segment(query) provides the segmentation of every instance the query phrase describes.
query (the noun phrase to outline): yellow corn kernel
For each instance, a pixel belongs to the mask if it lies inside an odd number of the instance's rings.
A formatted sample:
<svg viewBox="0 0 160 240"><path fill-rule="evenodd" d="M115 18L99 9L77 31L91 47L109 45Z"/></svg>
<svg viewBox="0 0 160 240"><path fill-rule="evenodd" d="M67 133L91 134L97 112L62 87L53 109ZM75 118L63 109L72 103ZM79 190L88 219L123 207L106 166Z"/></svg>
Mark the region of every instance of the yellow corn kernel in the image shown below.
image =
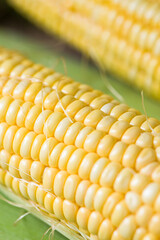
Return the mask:
<svg viewBox="0 0 160 240"><path fill-rule="evenodd" d="M136 221L139 225L140 226L145 228L148 224L153 215L153 211L152 207L148 206L149 205L145 205L141 207L140 207L136 213Z"/></svg>
<svg viewBox="0 0 160 240"><path fill-rule="evenodd" d="M76 203L80 206L84 206L84 201L86 193L88 189L91 184L90 181L84 180L80 182L77 188L75 198Z"/></svg>
<svg viewBox="0 0 160 240"><path fill-rule="evenodd" d="M89 217L91 213L87 208L82 207L78 210L77 217L77 222L80 227L81 228L85 230L89 229L88 228L88 223Z"/></svg>

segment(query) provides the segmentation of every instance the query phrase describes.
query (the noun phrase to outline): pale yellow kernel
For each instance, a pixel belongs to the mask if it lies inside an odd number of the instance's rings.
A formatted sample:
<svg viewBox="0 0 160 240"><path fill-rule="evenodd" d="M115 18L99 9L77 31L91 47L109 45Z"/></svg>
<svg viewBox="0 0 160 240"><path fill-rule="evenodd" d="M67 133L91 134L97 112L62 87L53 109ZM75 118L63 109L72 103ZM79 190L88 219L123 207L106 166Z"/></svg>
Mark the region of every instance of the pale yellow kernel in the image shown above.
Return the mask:
<svg viewBox="0 0 160 240"><path fill-rule="evenodd" d="M36 199L37 203L41 205L42 206L44 206L44 200L47 193L46 192L42 187L43 186L39 186L37 189L36 194Z"/></svg>
<svg viewBox="0 0 160 240"><path fill-rule="evenodd" d="M116 205L123 199L123 195L119 193L114 192L114 193L111 194L106 201L102 210L102 212L105 218L110 218L111 215Z"/></svg>
<svg viewBox="0 0 160 240"><path fill-rule="evenodd" d="M70 146L66 146L63 150L59 158L58 165L58 166L61 170L65 170L67 169L67 165L70 158L73 153L76 149L76 147L72 145L68 145Z"/></svg>
<svg viewBox="0 0 160 240"><path fill-rule="evenodd" d="M74 145L75 141L76 138L78 134L83 127L83 124L79 122L76 122L72 124L68 129L64 137L64 143L72 145Z"/></svg>
<svg viewBox="0 0 160 240"><path fill-rule="evenodd" d="M139 116L135 116L131 121L130 124L136 126L140 127L142 124L146 119L145 115L137 115Z"/></svg>
<svg viewBox="0 0 160 240"><path fill-rule="evenodd" d="M129 112L131 111L127 112L126 112L121 115L120 116L118 119L119 120L121 120L129 122L133 119L132 118L136 116L136 113L134 112Z"/></svg>
<svg viewBox="0 0 160 240"><path fill-rule="evenodd" d="M99 228L101 223L102 223L103 219L102 215L98 212L97 211L93 211L90 215L89 217L88 224L88 228L89 232L95 235L99 234L98 233Z"/></svg>
<svg viewBox="0 0 160 240"><path fill-rule="evenodd" d="M89 209L92 210L94 209L94 200L96 193L99 188L99 185L97 184L92 184L92 186L91 184L87 190L84 201L85 206Z"/></svg>
<svg viewBox="0 0 160 240"><path fill-rule="evenodd" d="M138 173L134 175L130 183L130 188L131 190L136 192L140 194L141 194L141 193L145 187L149 184L149 178L147 176L140 174L138 174Z"/></svg>
<svg viewBox="0 0 160 240"><path fill-rule="evenodd" d="M154 136L153 143L154 147L157 148L160 146L160 137L158 136Z"/></svg>
<svg viewBox="0 0 160 240"><path fill-rule="evenodd" d="M89 106L86 106L81 109L76 113L75 117L74 117L77 122L84 122L84 121L86 117L92 110L93 109Z"/></svg>
<svg viewBox="0 0 160 240"><path fill-rule="evenodd" d="M160 191L160 187L158 183L151 183L147 186L146 186L142 193L142 199L144 203L149 204L153 204L153 203L158 195L159 191Z"/></svg>
<svg viewBox="0 0 160 240"><path fill-rule="evenodd" d="M111 110L110 115L116 118L119 118L121 114L125 113L128 109L129 107L125 104L120 104L116 106Z"/></svg>
<svg viewBox="0 0 160 240"><path fill-rule="evenodd" d="M70 117L74 117L77 113L77 112L86 106L86 104L79 100L75 100L73 97L73 102L69 104L66 108L66 110Z"/></svg>
<svg viewBox="0 0 160 240"><path fill-rule="evenodd" d="M153 208L147 205L143 205L143 206L139 208L136 214L136 222L137 222L139 226L146 228L147 227L150 220L153 214Z"/></svg>
<svg viewBox="0 0 160 240"><path fill-rule="evenodd" d="M160 193L159 193L155 201L154 206L155 210L159 212L160 212Z"/></svg>
<svg viewBox="0 0 160 240"><path fill-rule="evenodd" d="M111 240L124 240L124 239L120 234L118 230L115 230L112 235L112 236Z"/></svg>
<svg viewBox="0 0 160 240"><path fill-rule="evenodd" d="M55 177L54 181L54 185L53 189L54 187L54 192L56 195L57 196L63 198L64 196L64 186L68 176L68 173L65 171L60 171L60 173L59 171Z"/></svg>
<svg viewBox="0 0 160 240"><path fill-rule="evenodd" d="M142 132L140 128L136 126L134 126L127 129L127 130L122 137L122 141L123 141L128 144L134 144L141 133Z"/></svg>
<svg viewBox="0 0 160 240"><path fill-rule="evenodd" d="M130 183L131 180L134 173L132 169L128 168L126 168L122 170L118 175L114 183L114 189L119 192L123 193L127 193L129 189Z"/></svg>
<svg viewBox="0 0 160 240"><path fill-rule="evenodd" d="M25 128L22 128L18 129L18 130L15 135L13 141L13 150L16 154L20 154L20 150L21 144L24 138L27 134L29 131Z"/></svg>
<svg viewBox="0 0 160 240"><path fill-rule="evenodd" d="M144 237L146 233L146 229L142 228L137 228L134 234L133 239L134 240L140 240L144 238L142 237Z"/></svg>
<svg viewBox="0 0 160 240"><path fill-rule="evenodd" d="M55 198L52 193L48 193L45 195L44 202L44 206L47 211L51 213L53 213L53 203L55 199Z"/></svg>
<svg viewBox="0 0 160 240"><path fill-rule="evenodd" d="M75 199L76 203L80 206L84 206L84 201L86 193L88 189L91 184L90 181L84 180L82 180L79 184L76 191Z"/></svg>
<svg viewBox="0 0 160 240"><path fill-rule="evenodd" d="M115 137L114 139L114 137L109 135L105 135L101 140L99 144L98 143L97 152L100 156L103 156L108 157L111 150L117 141Z"/></svg>
<svg viewBox="0 0 160 240"><path fill-rule="evenodd" d="M10 78L12 79L7 79L9 80L5 82L7 83L3 86L2 92L3 96L8 96L12 95L12 94L14 90L14 89L18 83L18 80L14 79ZM12 60L10 59L9 61L13 61L13 58ZM4 63L5 65L5 62Z"/></svg>
<svg viewBox="0 0 160 240"><path fill-rule="evenodd" d="M39 158L40 150L43 144L46 139L45 135L44 134L40 134L36 136L33 142L31 149L31 158L34 160L39 160Z"/></svg>
<svg viewBox="0 0 160 240"><path fill-rule="evenodd" d="M92 183L98 183L100 179L102 173L105 168L105 166L109 163L109 159L105 158L99 158L95 163L92 168L90 174L90 179Z"/></svg>
<svg viewBox="0 0 160 240"><path fill-rule="evenodd" d="M48 154L46 150L45 157L47 157L47 155L48 155L49 161L49 166L52 167L58 167L59 161L59 159L63 150L66 146L64 143L58 143L57 145L57 142L51 153L50 154L49 156Z"/></svg>
<svg viewBox="0 0 160 240"><path fill-rule="evenodd" d="M42 107L39 105L34 105L29 111L26 117L25 122L25 126L27 129L32 130L34 129L34 125L37 118L41 112L42 111Z"/></svg>
<svg viewBox="0 0 160 240"><path fill-rule="evenodd" d="M12 94L15 99L24 99L24 95L26 90L29 86L31 83L29 80L25 79L23 82L23 80L18 83L14 89Z"/></svg>
<svg viewBox="0 0 160 240"><path fill-rule="evenodd" d="M13 177L12 186L12 190L17 194L15 195L20 195L19 184L19 183L18 179L14 178Z"/></svg>
<svg viewBox="0 0 160 240"><path fill-rule="evenodd" d="M132 212L134 212L140 207L141 203L141 199L140 195L132 191L129 191L125 196L125 201L129 210Z"/></svg>
<svg viewBox="0 0 160 240"><path fill-rule="evenodd" d="M100 178L100 184L105 187L112 187L115 181L117 176L121 170L122 168L121 164L120 163L112 162L108 164L103 171Z"/></svg>
<svg viewBox="0 0 160 240"><path fill-rule="evenodd" d="M115 124L116 119L114 117L110 116L105 116L105 118L104 116L100 122L99 120L99 124L98 122L96 129L97 127L97 130L104 131L108 133L110 129L113 124L114 122Z"/></svg>
<svg viewBox="0 0 160 240"><path fill-rule="evenodd" d="M44 168L44 165L39 161L33 161L32 165L31 166L30 172L31 176L32 179L37 182L40 183L42 182L42 178L45 166Z"/></svg>
<svg viewBox="0 0 160 240"><path fill-rule="evenodd" d="M103 208L105 202L111 194L112 192L113 191L109 188L106 188L102 187L98 189L95 195L94 202L94 209L97 211L101 212Z"/></svg>
<svg viewBox="0 0 160 240"><path fill-rule="evenodd" d="M0 168L0 184L5 185L5 176L6 174L4 170Z"/></svg>
<svg viewBox="0 0 160 240"><path fill-rule="evenodd" d="M20 155L24 158L31 158L31 150L33 142L36 136L35 132L29 132L29 134L28 132L24 138L23 138L20 148Z"/></svg>
<svg viewBox="0 0 160 240"><path fill-rule="evenodd" d="M7 111L10 105L13 100L13 98L9 96L4 96L6 97L1 97L0 102L0 122L5 122L6 116Z"/></svg>
<svg viewBox="0 0 160 240"><path fill-rule="evenodd" d="M97 150L98 145L101 139L103 138L104 134L103 132L96 130L93 131L88 135L84 143L84 149L89 152L96 152Z"/></svg>
<svg viewBox="0 0 160 240"><path fill-rule="evenodd" d="M37 94L42 88L42 83L38 82L33 82L28 88L25 92L24 99L26 101L28 101L33 102Z"/></svg>
<svg viewBox="0 0 160 240"><path fill-rule="evenodd" d="M88 223L89 217L91 213L87 208L81 207L82 208L78 208L80 209L78 210L76 219L77 223L79 226L81 228L85 230L88 230Z"/></svg>
<svg viewBox="0 0 160 240"><path fill-rule="evenodd" d="M130 144L132 145L129 145L124 153L122 160L122 163L124 167L129 167L134 168L137 157L139 154L141 150L141 148L134 144Z"/></svg>
<svg viewBox="0 0 160 240"><path fill-rule="evenodd" d="M155 150L157 159L160 163L160 147L157 147Z"/></svg>
<svg viewBox="0 0 160 240"><path fill-rule="evenodd" d="M57 197L56 197L53 203L53 209L55 216L59 219L63 219L61 220L65 219L63 211L63 200L61 198Z"/></svg>
<svg viewBox="0 0 160 240"><path fill-rule="evenodd" d="M0 165L3 169L8 170L9 168L9 163L11 156L7 151L3 149L3 150L0 151Z"/></svg>
<svg viewBox="0 0 160 240"><path fill-rule="evenodd" d="M44 169L43 178L43 187L48 191L52 191L53 189L54 180L56 175L57 175L58 171L59 170L55 168L51 168L47 167Z"/></svg>
<svg viewBox="0 0 160 240"><path fill-rule="evenodd" d="M74 96L76 99L80 99L81 95L87 92L89 90L85 89L81 89L79 88L77 92L76 92ZM81 86L81 85L80 84L80 86Z"/></svg>
<svg viewBox="0 0 160 240"><path fill-rule="evenodd" d="M59 87L57 88L63 90L63 92L66 87L67 89L71 88L69 89L72 89L70 93L67 94L74 95L75 88L77 92L77 90L80 84L78 83L75 84L72 79L68 78L70 77L61 76L61 78L58 83L58 86L57 85L55 82L53 86L54 88L57 87ZM70 87L68 88L68 85Z"/></svg>
<svg viewBox="0 0 160 240"><path fill-rule="evenodd" d="M44 133L47 137L51 137L54 136L55 129L56 129L58 125L61 121L63 118L64 120L64 114L60 112L55 112L50 115L49 116L46 121L44 125L43 131Z"/></svg>
<svg viewBox="0 0 160 240"><path fill-rule="evenodd" d="M91 111L86 117L84 120L84 124L87 126L94 127L96 127L99 122L103 117L104 115L102 111L98 109ZM105 129L102 130L105 131Z"/></svg>
<svg viewBox="0 0 160 240"><path fill-rule="evenodd" d="M14 177L19 178L20 178L19 170L19 166L21 159L21 157L17 155L12 155L9 162L9 171Z"/></svg>
<svg viewBox="0 0 160 240"><path fill-rule="evenodd" d="M78 206L75 204L67 200L64 200L63 203L63 209L64 215L67 220L68 221L72 223L75 223L76 222L76 218L78 210Z"/></svg>
<svg viewBox="0 0 160 240"><path fill-rule="evenodd" d="M48 94L52 91L50 87L43 87L42 90L39 91L36 96L34 100L34 103L37 104L44 104L44 101Z"/></svg>
<svg viewBox="0 0 160 240"><path fill-rule="evenodd" d="M124 239L129 240L127 239L132 239L132 238L137 226L135 219L136 218L132 215L131 215L127 217L122 221L122 222L119 227L118 230L120 234Z"/></svg>
<svg viewBox="0 0 160 240"><path fill-rule="evenodd" d="M17 115L16 122L19 127L24 127L25 125L26 118L28 113L33 106L33 103L29 102L25 102L22 106L21 104L21 107Z"/></svg>
<svg viewBox="0 0 160 240"><path fill-rule="evenodd" d="M67 171L71 174L77 174L78 172L78 171L80 164L85 156L86 155L86 151L85 153L84 149L79 148L75 150L71 156L68 162L67 167Z"/></svg>
<svg viewBox="0 0 160 240"><path fill-rule="evenodd" d="M140 170L140 174L141 173L148 176L149 178L151 176L154 171L159 165L159 164L156 160L156 162L151 163L146 166Z"/></svg>
<svg viewBox="0 0 160 240"><path fill-rule="evenodd" d="M10 105L7 111L6 116L6 122L10 125L14 125L16 124L16 120L18 112L23 102L22 100L16 99L18 100L14 100Z"/></svg>
<svg viewBox="0 0 160 240"><path fill-rule="evenodd" d="M77 188L80 182L80 177L77 175L70 175L66 180L64 187L64 198L73 202L75 201L75 197Z"/></svg>
<svg viewBox="0 0 160 240"><path fill-rule="evenodd" d="M30 175L30 171L32 163L32 160L26 159L22 159L19 164L19 173L21 177L22 178L26 180L26 181L30 181L32 180Z"/></svg>
<svg viewBox="0 0 160 240"><path fill-rule="evenodd" d="M24 198L29 199L28 193L27 190L27 183L22 180L23 181L19 181L19 189L21 194Z"/></svg>
<svg viewBox="0 0 160 240"><path fill-rule="evenodd" d="M129 211L125 202L126 201L122 201L116 205L112 213L111 217L111 221L114 226L118 227L123 220L124 219L126 218L129 213Z"/></svg>
<svg viewBox="0 0 160 240"><path fill-rule="evenodd" d="M59 141L63 141L64 139L64 137L68 129L72 124L70 118L69 120L67 116L65 119L64 117L63 121L62 119L56 128L54 134L55 138L59 140ZM68 142L65 143L68 144Z"/></svg>
<svg viewBox="0 0 160 240"><path fill-rule="evenodd" d="M127 144L123 143L125 142L118 141L120 142L116 142L111 151L109 155L109 159L112 161L117 162L121 162L125 151L127 148Z"/></svg>
<svg viewBox="0 0 160 240"><path fill-rule="evenodd" d="M4 136L3 143L4 149L10 153L13 153L13 140L16 133L18 129L18 127L16 126L12 126L8 128Z"/></svg>
<svg viewBox="0 0 160 240"><path fill-rule="evenodd" d="M58 82L61 78L62 77L60 73L57 73L52 70L52 73L44 79L44 83L48 86L51 86L51 88L56 81L57 84L57 80Z"/></svg>
<svg viewBox="0 0 160 240"><path fill-rule="evenodd" d="M153 144L153 135L151 133L147 132L142 132L144 133L141 133L136 142L136 143L139 147L144 148L148 147L149 149L149 147L152 148Z"/></svg>
<svg viewBox="0 0 160 240"><path fill-rule="evenodd" d="M95 109L101 109L103 106L104 105L109 102L110 102L112 98L108 96L104 95L102 95L98 97L93 100L90 104L91 107Z"/></svg>
<svg viewBox="0 0 160 240"><path fill-rule="evenodd" d="M85 141L87 137L94 129L91 127L86 127L82 128L82 129L77 136L75 142L76 147L81 148L83 148L84 144Z"/></svg>
<svg viewBox="0 0 160 240"><path fill-rule="evenodd" d="M159 238L155 235L151 233L146 234L143 238L143 240L158 240Z"/></svg>
<svg viewBox="0 0 160 240"><path fill-rule="evenodd" d="M100 225L98 232L98 236L100 240L110 240L112 236L112 234L114 230L114 228L109 219L105 219Z"/></svg>
<svg viewBox="0 0 160 240"><path fill-rule="evenodd" d="M55 138L49 137L51 138L47 138L42 145L39 153L39 159L44 165L48 165L50 154L58 142L57 141Z"/></svg>
<svg viewBox="0 0 160 240"><path fill-rule="evenodd" d="M89 91L83 94L80 98L80 100L88 104L91 102L102 93L99 92L101 91L93 90L91 92Z"/></svg>
<svg viewBox="0 0 160 240"><path fill-rule="evenodd" d="M8 125L6 122L2 122L4 123L0 123L0 137L1 135L0 140L0 149L3 148L3 140L6 132L9 126Z"/></svg>
<svg viewBox="0 0 160 240"><path fill-rule="evenodd" d="M63 92L66 94L73 95L77 92L78 86L81 84L77 82L71 82L70 84L66 84L63 88Z"/></svg>
<svg viewBox="0 0 160 240"><path fill-rule="evenodd" d="M109 134L119 139L121 138L124 133L129 127L130 126L128 122L122 121L118 121L114 123L110 129Z"/></svg>
<svg viewBox="0 0 160 240"><path fill-rule="evenodd" d="M150 163L154 162L155 160L156 162L156 157L154 149L150 148L146 148L142 150L138 157L136 161L136 168L138 171L142 169L144 167Z"/></svg>
<svg viewBox="0 0 160 240"><path fill-rule="evenodd" d="M105 112L104 113L109 115L111 111L117 104L110 102L104 105L103 106L101 109L101 111Z"/></svg>
<svg viewBox="0 0 160 240"><path fill-rule="evenodd" d="M39 134L43 133L43 131L44 125L48 118L51 114L52 112L49 110L43 110L38 116L35 121L34 123L34 127L33 128L35 132Z"/></svg>
<svg viewBox="0 0 160 240"><path fill-rule="evenodd" d="M74 102L75 99L74 98L72 95L65 95L61 97L60 102L59 100L54 109L54 111L59 112L63 112L63 108L64 108L66 111L67 106ZM63 107L62 109L62 105Z"/></svg>
<svg viewBox="0 0 160 240"><path fill-rule="evenodd" d="M31 200L35 202L37 201L36 196L37 187L34 182L30 182L28 183L27 192L30 199Z"/></svg>
<svg viewBox="0 0 160 240"><path fill-rule="evenodd" d="M90 174L91 170L95 163L98 159L98 155L95 153L88 153L88 155L87 153L80 164L78 171L78 175L83 179L85 180L89 179Z"/></svg>
<svg viewBox="0 0 160 240"><path fill-rule="evenodd" d="M149 231L154 234L158 237L159 240L160 236L160 214L157 214L153 215L154 216L150 219L149 226Z"/></svg>
<svg viewBox="0 0 160 240"><path fill-rule="evenodd" d="M4 178L5 182L5 186L8 188L12 189L12 185L13 177L7 172L5 175L5 180Z"/></svg>
<svg viewBox="0 0 160 240"><path fill-rule="evenodd" d="M46 97L44 100L44 107L45 109L54 110L55 107L59 100L58 99L56 91L51 91ZM60 91L58 91L58 95L60 99L65 95Z"/></svg>

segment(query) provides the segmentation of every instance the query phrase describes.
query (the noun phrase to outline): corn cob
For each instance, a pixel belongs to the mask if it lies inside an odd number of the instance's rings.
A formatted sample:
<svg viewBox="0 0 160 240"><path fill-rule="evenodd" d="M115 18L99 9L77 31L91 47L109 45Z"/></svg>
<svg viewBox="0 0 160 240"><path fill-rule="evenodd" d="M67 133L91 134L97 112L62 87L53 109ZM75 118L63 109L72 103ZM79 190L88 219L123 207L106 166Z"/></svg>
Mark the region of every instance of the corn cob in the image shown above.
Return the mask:
<svg viewBox="0 0 160 240"><path fill-rule="evenodd" d="M0 48L0 174L1 189L10 195L9 188L16 194L12 196L18 201L26 200L24 205L31 203L42 212L40 218L49 218L49 221L59 221L61 231L68 236L67 226L72 229L74 236L80 239L80 234L87 239L111 240L124 239L143 239L158 240L160 236L159 226L160 222L160 135L160 122L152 117L148 119L138 111L116 101L111 97L86 85L75 82L71 79L30 61L18 53Z"/></svg>
<svg viewBox="0 0 160 240"><path fill-rule="evenodd" d="M72 0L63 1L35 0L8 0L10 4L40 26L50 32L58 35L83 52L91 57L104 69L109 71L130 83L144 90L149 94L160 100L160 63L159 59L160 51L160 37L158 28L159 26L160 14L160 6L159 2L147 0L143 0L131 1L127 0L123 1L116 0L102 1L90 0L86 1Z"/></svg>

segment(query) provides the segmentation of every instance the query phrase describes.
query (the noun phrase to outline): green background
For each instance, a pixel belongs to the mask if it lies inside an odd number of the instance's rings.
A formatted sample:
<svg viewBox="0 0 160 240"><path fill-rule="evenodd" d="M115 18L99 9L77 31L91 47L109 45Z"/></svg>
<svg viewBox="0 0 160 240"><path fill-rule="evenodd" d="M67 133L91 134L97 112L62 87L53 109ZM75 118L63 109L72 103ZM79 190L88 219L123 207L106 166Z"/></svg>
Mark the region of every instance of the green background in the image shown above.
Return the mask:
<svg viewBox="0 0 160 240"><path fill-rule="evenodd" d="M0 46L4 47L18 50L25 54L29 58L38 63L40 63L52 68L53 68L62 73L64 73L76 80L93 86L94 88L102 90L107 93L109 92L104 82L108 83L109 82L114 89L124 98L124 102L133 107L138 109L143 113L142 101L140 92L127 85L108 75L102 80L100 70L93 64L82 56L75 54L70 54L70 51L66 50L66 45L65 50L57 45L59 43L59 39L52 48L44 43L43 43L36 38L33 41L33 37L27 37L18 33L13 32L10 30L6 30L2 26L0 29ZM29 215L22 220L16 225L14 225L15 220L22 214L24 213L24 210L13 207L2 201L0 201L0 240L4 239L7 240L40 240L45 232L48 228L46 224L41 221L30 215ZM156 117L160 119L160 104L157 102L145 96L145 105L146 111L149 116ZM63 236L56 232L53 239L65 239ZM48 239L48 236L44 236L43 240Z"/></svg>

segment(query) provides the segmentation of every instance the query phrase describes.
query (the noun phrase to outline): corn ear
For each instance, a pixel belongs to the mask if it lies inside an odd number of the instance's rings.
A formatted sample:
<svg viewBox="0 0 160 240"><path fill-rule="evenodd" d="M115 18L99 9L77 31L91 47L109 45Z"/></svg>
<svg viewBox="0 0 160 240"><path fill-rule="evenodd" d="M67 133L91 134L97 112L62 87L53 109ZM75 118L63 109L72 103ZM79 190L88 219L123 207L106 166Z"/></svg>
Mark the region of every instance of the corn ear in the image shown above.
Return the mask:
<svg viewBox="0 0 160 240"><path fill-rule="evenodd" d="M148 0L146 1L131 1L127 0L123 1L103 1L89 0L85 1L73 0L62 1L36 0L7 0L11 5L28 18L42 28L51 33L54 33L59 36L84 53L92 58L105 70L107 70L140 89L144 89L149 94L158 99L160 99L160 63L159 59L160 51L160 35L158 30L160 17L160 6L158 2Z"/></svg>
<svg viewBox="0 0 160 240"><path fill-rule="evenodd" d="M139 237L158 240L160 236L159 226L160 222L160 179L159 175L160 169L160 122L152 117L148 119L138 111L116 101L111 97L86 85L76 82L71 79L41 65L35 64L16 52L0 48L0 185L2 192L18 204L24 204L24 208L36 214L65 235L71 234L71 239L95 239L100 240L135 239Z"/></svg>

